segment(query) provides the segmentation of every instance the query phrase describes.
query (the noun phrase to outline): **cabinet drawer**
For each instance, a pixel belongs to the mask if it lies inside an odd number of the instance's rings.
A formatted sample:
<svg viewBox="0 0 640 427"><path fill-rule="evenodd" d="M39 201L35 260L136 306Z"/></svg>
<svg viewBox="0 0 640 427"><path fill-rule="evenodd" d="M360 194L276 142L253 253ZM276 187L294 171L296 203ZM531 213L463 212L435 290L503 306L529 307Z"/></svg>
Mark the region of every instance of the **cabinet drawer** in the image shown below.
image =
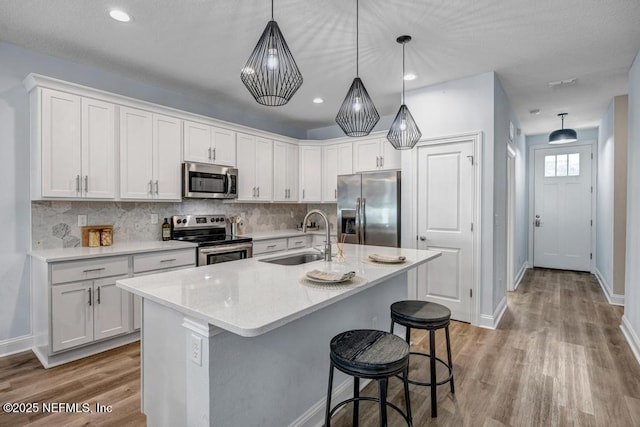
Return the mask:
<svg viewBox="0 0 640 427"><path fill-rule="evenodd" d="M318 246L327 244L326 243L326 236L324 235L319 235L317 234L313 236L313 246ZM336 238L332 234L330 237L331 242L335 242Z"/></svg>
<svg viewBox="0 0 640 427"><path fill-rule="evenodd" d="M75 261L55 263L51 265L51 283L53 284L94 279L104 277L119 275L126 275L129 271L129 264L128 257L123 256L121 257L106 257L89 260Z"/></svg>
<svg viewBox="0 0 640 427"><path fill-rule="evenodd" d="M253 246L253 255L286 250L287 248L287 239L277 239L275 240L254 241Z"/></svg>
<svg viewBox="0 0 640 427"><path fill-rule="evenodd" d="M292 237L288 238L287 243L287 248L291 250L292 249L304 248L309 246L309 240L308 236L300 236L298 237Z"/></svg>
<svg viewBox="0 0 640 427"><path fill-rule="evenodd" d="M189 265L195 265L195 248L191 249L185 249L150 253L144 254L137 254L133 256L133 272L136 273L147 271L171 268Z"/></svg>

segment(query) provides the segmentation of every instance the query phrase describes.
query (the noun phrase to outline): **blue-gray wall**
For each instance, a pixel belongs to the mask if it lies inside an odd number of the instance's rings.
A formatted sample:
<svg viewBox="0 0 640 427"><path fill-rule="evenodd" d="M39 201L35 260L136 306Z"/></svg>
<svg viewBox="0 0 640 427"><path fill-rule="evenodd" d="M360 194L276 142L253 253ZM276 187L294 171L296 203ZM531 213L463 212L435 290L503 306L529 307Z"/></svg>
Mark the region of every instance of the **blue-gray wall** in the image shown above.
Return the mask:
<svg viewBox="0 0 640 427"><path fill-rule="evenodd" d="M613 294L613 235L614 213L614 104L613 100L608 106L600 122L597 153L597 177L596 226L596 269L603 283L608 289L609 294Z"/></svg>

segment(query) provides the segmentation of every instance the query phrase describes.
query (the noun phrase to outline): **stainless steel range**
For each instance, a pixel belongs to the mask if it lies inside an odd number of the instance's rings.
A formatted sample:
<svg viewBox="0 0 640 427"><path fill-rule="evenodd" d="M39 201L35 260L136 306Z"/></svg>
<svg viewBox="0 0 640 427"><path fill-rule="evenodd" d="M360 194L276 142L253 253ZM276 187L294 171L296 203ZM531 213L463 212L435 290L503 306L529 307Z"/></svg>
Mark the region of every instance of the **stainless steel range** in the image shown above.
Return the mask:
<svg viewBox="0 0 640 427"><path fill-rule="evenodd" d="M227 235L227 227L225 215L179 215L171 217L171 239L176 240L198 243L197 265L201 266L248 258L252 257L252 238Z"/></svg>

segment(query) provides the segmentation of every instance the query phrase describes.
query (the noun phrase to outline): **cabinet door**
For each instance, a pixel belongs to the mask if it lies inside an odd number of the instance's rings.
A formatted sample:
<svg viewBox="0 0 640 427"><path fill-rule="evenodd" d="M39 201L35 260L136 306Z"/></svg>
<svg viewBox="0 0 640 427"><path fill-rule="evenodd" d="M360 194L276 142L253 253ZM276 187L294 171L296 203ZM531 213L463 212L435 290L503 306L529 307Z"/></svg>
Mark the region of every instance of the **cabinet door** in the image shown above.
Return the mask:
<svg viewBox="0 0 640 427"><path fill-rule="evenodd" d="M379 138L374 139L371 139L354 142L355 172L371 171L379 169L380 157Z"/></svg>
<svg viewBox="0 0 640 427"><path fill-rule="evenodd" d="M299 149L300 169L300 200L304 202L320 202L322 199L322 147L318 146L301 146Z"/></svg>
<svg viewBox="0 0 640 427"><path fill-rule="evenodd" d="M239 173L237 185L238 191L238 200L254 200L255 196L256 164L255 136L237 133L237 166Z"/></svg>
<svg viewBox="0 0 640 427"><path fill-rule="evenodd" d="M81 146L82 158L82 167L81 186L84 197L92 198L109 199L115 198L115 187L116 183L115 170L115 105L92 99L82 98L82 142Z"/></svg>
<svg viewBox="0 0 640 427"><path fill-rule="evenodd" d="M287 186L287 201L298 201L299 173L298 161L299 163L298 145L287 144Z"/></svg>
<svg viewBox="0 0 640 427"><path fill-rule="evenodd" d="M322 147L323 178L322 199L326 202L333 202L337 200L337 189L338 157L338 147L335 145Z"/></svg>
<svg viewBox="0 0 640 427"><path fill-rule="evenodd" d="M145 111L124 107L120 107L120 198L125 199L146 199L152 197L153 185L153 133L152 114Z"/></svg>
<svg viewBox="0 0 640 427"><path fill-rule="evenodd" d="M212 163L212 144L211 127L207 125L195 122L185 121L184 124L184 148L183 153L185 161L189 161L205 163Z"/></svg>
<svg viewBox="0 0 640 427"><path fill-rule="evenodd" d="M124 275L103 279L95 280L93 284L94 294L94 340L97 340L125 333L130 332L131 300L129 293L117 287L115 281L128 277Z"/></svg>
<svg viewBox="0 0 640 427"><path fill-rule="evenodd" d="M381 169L389 170L394 169L401 169L401 151L395 149L391 143L385 138L380 139L380 144L381 148L380 151L382 158L382 162Z"/></svg>
<svg viewBox="0 0 640 427"><path fill-rule="evenodd" d="M271 201L273 197L273 141L261 138L256 138L255 152L256 160L255 168L256 170L256 179L257 199L264 201Z"/></svg>
<svg viewBox="0 0 640 427"><path fill-rule="evenodd" d="M56 352L93 341L93 310L94 298L91 280L67 284L51 286L51 311L52 315L51 326L51 339L52 351Z"/></svg>
<svg viewBox="0 0 640 427"><path fill-rule="evenodd" d="M212 134L213 160L213 164L236 167L236 132L225 129L212 127L211 130Z"/></svg>
<svg viewBox="0 0 640 427"><path fill-rule="evenodd" d="M273 201L288 201L288 178L287 174L288 168L288 146L290 145L279 141L274 141L273 148L273 166L274 164L273 172L274 176L273 183Z"/></svg>
<svg viewBox="0 0 640 427"><path fill-rule="evenodd" d="M42 188L42 197L81 197L80 181L81 173L81 97L46 89L42 89L41 108Z"/></svg>
<svg viewBox="0 0 640 427"><path fill-rule="evenodd" d="M163 200L168 200L181 201L182 197L181 178L181 121L176 118L154 114L153 117L153 133L154 147L153 151L154 173L154 197Z"/></svg>
<svg viewBox="0 0 640 427"><path fill-rule="evenodd" d="M337 171L337 175L347 175L353 173L353 143L343 143L338 145L338 155L337 164L338 166Z"/></svg>

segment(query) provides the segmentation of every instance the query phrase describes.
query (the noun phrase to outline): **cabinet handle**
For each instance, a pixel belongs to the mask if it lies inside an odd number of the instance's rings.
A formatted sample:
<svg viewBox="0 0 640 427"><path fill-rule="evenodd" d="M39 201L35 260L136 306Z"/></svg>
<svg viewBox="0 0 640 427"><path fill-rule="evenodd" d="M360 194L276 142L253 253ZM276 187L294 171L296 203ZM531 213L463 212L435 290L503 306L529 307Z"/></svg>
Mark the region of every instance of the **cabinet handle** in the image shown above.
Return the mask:
<svg viewBox="0 0 640 427"><path fill-rule="evenodd" d="M156 179L155 184L156 189L155 191L156 195L159 195L159 181L157 180Z"/></svg>
<svg viewBox="0 0 640 427"><path fill-rule="evenodd" d="M88 191L88 175L85 175L84 180L84 189L85 195Z"/></svg>
<svg viewBox="0 0 640 427"><path fill-rule="evenodd" d="M257 196L259 199L260 195L260 189L261 188L257 187Z"/></svg>
<svg viewBox="0 0 640 427"><path fill-rule="evenodd" d="M149 194L153 194L153 180L150 180L148 184L149 186Z"/></svg>
<svg viewBox="0 0 640 427"><path fill-rule="evenodd" d="M384 167L384 157L381 156L380 159L380 167Z"/></svg>
<svg viewBox="0 0 640 427"><path fill-rule="evenodd" d="M208 149L208 159L211 160L212 158L212 151L210 146Z"/></svg>
<svg viewBox="0 0 640 427"><path fill-rule="evenodd" d="M305 197L305 189L303 189L302 194L302 198L304 201Z"/></svg>
<svg viewBox="0 0 640 427"><path fill-rule="evenodd" d="M77 175L76 178L76 193L79 193L80 191L80 175Z"/></svg>
<svg viewBox="0 0 640 427"><path fill-rule="evenodd" d="M216 148L213 148L213 160L217 159L216 158Z"/></svg>
<svg viewBox="0 0 640 427"><path fill-rule="evenodd" d="M98 286L97 289L97 304L100 304L100 286Z"/></svg>
<svg viewBox="0 0 640 427"><path fill-rule="evenodd" d="M378 156L376 156L376 167L380 167L380 157Z"/></svg>
<svg viewBox="0 0 640 427"><path fill-rule="evenodd" d="M306 243L302 241L298 241L296 242L295 243L296 247L298 245L302 245Z"/></svg>
<svg viewBox="0 0 640 427"><path fill-rule="evenodd" d="M93 272L95 272L105 270L105 268L94 268L96 269L91 269L83 270L84 273Z"/></svg>
<svg viewBox="0 0 640 427"><path fill-rule="evenodd" d="M337 199L337 189L334 189L334 199Z"/></svg>
<svg viewBox="0 0 640 427"><path fill-rule="evenodd" d="M178 260L175 258L171 258L173 259L166 259L159 261L162 263L168 262L172 262Z"/></svg>
<svg viewBox="0 0 640 427"><path fill-rule="evenodd" d="M256 195L256 187L253 187L252 192L252 197L254 197L255 199Z"/></svg>
<svg viewBox="0 0 640 427"><path fill-rule="evenodd" d="M267 245L268 250L269 249L277 247L276 246L276 244L271 244L273 245Z"/></svg>
<svg viewBox="0 0 640 427"><path fill-rule="evenodd" d="M88 302L89 306L92 306L92 290L90 287L88 290L89 298Z"/></svg>

